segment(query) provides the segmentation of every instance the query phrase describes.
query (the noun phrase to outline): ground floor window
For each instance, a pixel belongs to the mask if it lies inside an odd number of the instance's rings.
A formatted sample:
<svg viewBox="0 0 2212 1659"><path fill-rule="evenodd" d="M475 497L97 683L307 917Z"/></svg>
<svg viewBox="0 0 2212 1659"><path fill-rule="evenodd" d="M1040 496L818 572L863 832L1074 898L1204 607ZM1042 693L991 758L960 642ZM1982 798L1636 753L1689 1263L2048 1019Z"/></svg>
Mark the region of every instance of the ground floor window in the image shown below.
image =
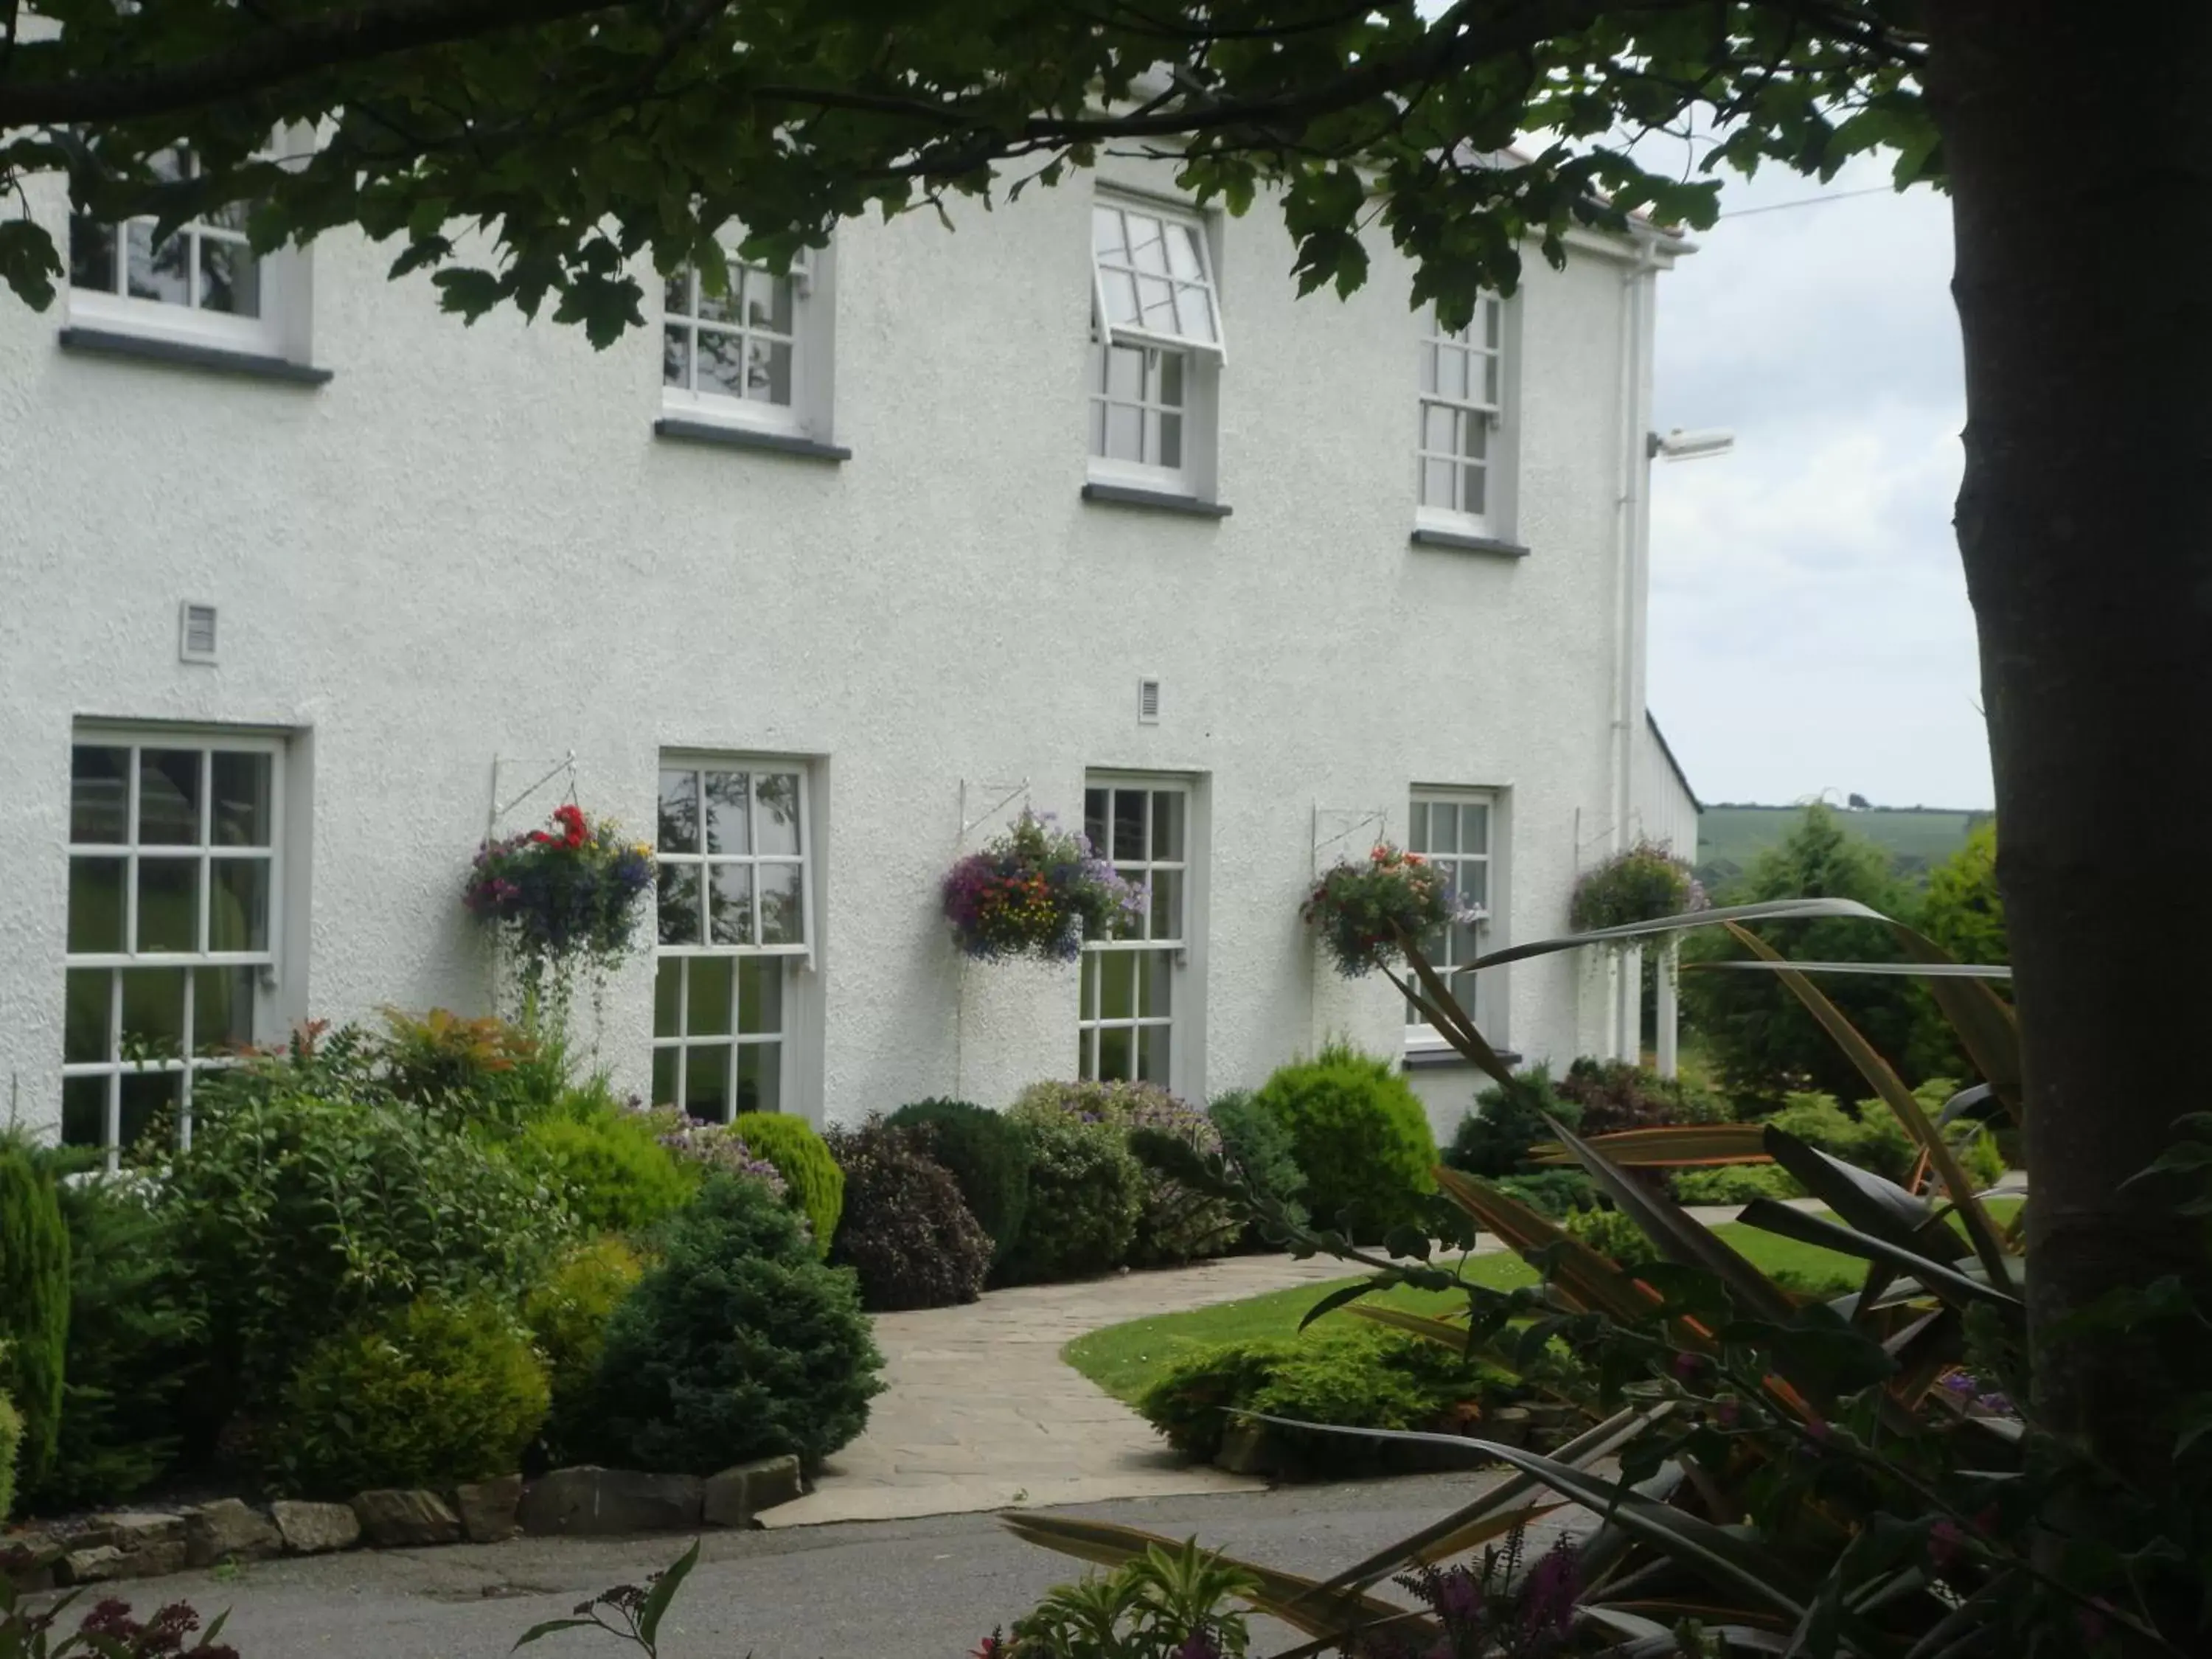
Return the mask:
<svg viewBox="0 0 2212 1659"><path fill-rule="evenodd" d="M1120 875L1145 891L1142 915L1110 937L1085 940L1082 954L1078 1024L1079 1076L1096 1080L1140 1080L1170 1087L1182 1057L1176 1053L1191 919L1190 788L1183 781L1093 777L1085 793L1085 832L1097 854L1110 860Z"/></svg>
<svg viewBox="0 0 2212 1659"><path fill-rule="evenodd" d="M1421 941L1423 952L1443 975L1481 955L1492 908L1492 830L1496 799L1487 792L1468 790L1416 790L1411 799L1407 848L1438 866L1448 875L1452 907L1464 916ZM1485 1024L1484 993L1480 974L1451 981L1455 994L1480 1025ZM1440 1041L1416 1006L1407 1005L1408 1038Z"/></svg>
<svg viewBox="0 0 2212 1659"><path fill-rule="evenodd" d="M812 834L806 769L793 762L665 757L660 769L656 851L659 870L653 1098L706 1121L726 1121L741 1112L787 1110L790 1018L796 976L811 949Z"/></svg>
<svg viewBox="0 0 2212 1659"><path fill-rule="evenodd" d="M264 990L276 981L282 860L282 742L264 737L82 728L72 745L65 969L62 1128L64 1143L121 1149L158 1124L188 1141L193 1080L257 1036Z"/></svg>

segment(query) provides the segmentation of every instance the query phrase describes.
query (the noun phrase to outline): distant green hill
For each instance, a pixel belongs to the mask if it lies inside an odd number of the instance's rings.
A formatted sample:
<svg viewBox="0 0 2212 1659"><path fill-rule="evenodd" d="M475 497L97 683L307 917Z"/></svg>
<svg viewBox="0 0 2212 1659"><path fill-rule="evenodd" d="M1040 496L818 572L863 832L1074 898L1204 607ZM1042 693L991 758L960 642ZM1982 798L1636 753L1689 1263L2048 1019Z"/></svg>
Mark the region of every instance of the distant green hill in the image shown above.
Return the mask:
<svg viewBox="0 0 2212 1659"><path fill-rule="evenodd" d="M1898 874L1916 883L1924 880L1927 871L1958 850L1972 825L1989 816L1986 812L1940 809L1879 807L1838 811L1846 828L1887 851ZM1802 807L1732 805L1707 805L1698 822L1698 878L1710 892L1749 866L1760 852L1783 841L1802 812Z"/></svg>

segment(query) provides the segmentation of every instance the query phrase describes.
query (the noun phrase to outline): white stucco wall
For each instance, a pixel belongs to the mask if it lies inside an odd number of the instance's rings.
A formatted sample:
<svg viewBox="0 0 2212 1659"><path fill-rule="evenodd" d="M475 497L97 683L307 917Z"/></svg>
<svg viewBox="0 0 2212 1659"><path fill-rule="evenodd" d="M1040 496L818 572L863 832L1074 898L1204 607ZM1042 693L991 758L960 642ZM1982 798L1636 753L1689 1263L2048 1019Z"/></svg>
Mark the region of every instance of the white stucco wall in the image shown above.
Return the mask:
<svg viewBox="0 0 2212 1659"><path fill-rule="evenodd" d="M339 234L313 248L313 360L335 378L310 390L59 350L65 304L45 316L0 301L0 769L10 810L9 880L0 884L0 1084L33 1126L58 1115L70 732L82 719L253 725L292 733L296 906L276 1012L350 1019L383 1005L484 1006L488 965L456 897L502 757L511 779L574 750L581 799L650 834L659 752L670 747L813 757L823 826L817 1100L799 1103L842 1121L933 1092L1002 1103L1023 1083L1074 1068L1075 971L960 967L934 909L938 878L957 851L963 781L1028 779L1033 803L1079 819L1086 767L1195 774L1207 820L1202 992L1185 1091L1248 1085L1334 1033L1395 1048L1401 1013L1386 985L1331 983L1300 929L1316 809L1384 807L1398 836L1413 782L1504 790L1512 886L1498 942L1562 926L1577 829L1606 814L1620 444L1622 260L1588 252L1558 273L1531 258L1519 319L1518 561L1409 546L1416 336L1403 267L1385 249L1354 299L1294 298L1288 240L1265 207L1225 226L1219 522L1083 502L1090 188L1079 183L988 212L850 227L837 247L836 439L854 453L842 466L655 440L660 373L652 331L596 353L577 331L501 313L469 328L437 312L427 283L385 281L389 252ZM1515 970L1504 1038L1532 1057L1586 1047L1580 967L1553 962ZM640 960L608 987L601 1055L625 1086L645 1086L652 969ZM221 665L179 664L176 615L185 598L221 607ZM1135 722L1135 681L1163 678L1160 723ZM58 236L64 219L51 189L36 204Z"/></svg>

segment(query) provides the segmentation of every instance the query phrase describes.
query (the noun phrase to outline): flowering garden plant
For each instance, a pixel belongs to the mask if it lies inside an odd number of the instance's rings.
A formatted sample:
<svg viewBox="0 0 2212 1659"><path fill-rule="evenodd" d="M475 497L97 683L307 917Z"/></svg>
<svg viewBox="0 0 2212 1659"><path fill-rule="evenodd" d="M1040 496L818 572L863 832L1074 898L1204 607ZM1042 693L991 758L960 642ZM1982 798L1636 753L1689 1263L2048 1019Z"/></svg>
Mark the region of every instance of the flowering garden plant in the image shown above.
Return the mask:
<svg viewBox="0 0 2212 1659"><path fill-rule="evenodd" d="M955 864L943 881L943 909L962 953L974 958L994 961L1025 957L1061 963L1076 959L1085 939L1110 933L1117 923L1133 922L1142 917L1143 890L1122 879L1106 860L1097 857L1086 837L1059 830L1049 820L1025 810L1008 831Z"/></svg>
<svg viewBox="0 0 2212 1659"><path fill-rule="evenodd" d="M602 971L619 961L630 947L646 896L654 884L654 861L648 846L623 840L612 820L590 818L580 806L567 803L551 814L552 830L536 830L480 845L462 898L465 907L481 921L497 929L516 957L526 1011L558 1012L579 965Z"/></svg>
<svg viewBox="0 0 2212 1659"><path fill-rule="evenodd" d="M1402 940L1418 940L1454 921L1470 920L1474 913L1455 909L1446 872L1419 855L1386 842L1374 847L1364 862L1341 861L1325 873L1300 910L1304 920L1316 931L1340 974L1361 976L1376 967L1403 958Z"/></svg>

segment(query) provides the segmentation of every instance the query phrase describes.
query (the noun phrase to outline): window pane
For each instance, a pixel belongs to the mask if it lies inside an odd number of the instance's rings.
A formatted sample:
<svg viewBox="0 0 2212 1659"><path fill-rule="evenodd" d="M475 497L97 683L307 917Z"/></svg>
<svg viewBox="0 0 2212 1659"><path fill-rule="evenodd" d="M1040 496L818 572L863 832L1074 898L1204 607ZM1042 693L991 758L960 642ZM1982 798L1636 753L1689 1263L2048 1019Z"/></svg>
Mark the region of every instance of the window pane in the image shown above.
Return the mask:
<svg viewBox="0 0 2212 1659"><path fill-rule="evenodd" d="M1079 1019L1085 1021L1095 1020L1098 1015L1099 973L1103 953L1085 951L1081 956L1079 975Z"/></svg>
<svg viewBox="0 0 2212 1659"><path fill-rule="evenodd" d="M750 343L746 384L747 394L756 399L788 407L793 399L792 385L793 349L789 343L754 337Z"/></svg>
<svg viewBox="0 0 2212 1659"><path fill-rule="evenodd" d="M715 1122L726 1121L732 1115L729 1105L729 1068L732 1051L729 1044L717 1044L685 1049L685 1111L692 1117Z"/></svg>
<svg viewBox="0 0 2212 1659"><path fill-rule="evenodd" d="M113 228L83 216L72 216L70 222L70 278L72 285L110 294L116 292L115 236Z"/></svg>
<svg viewBox="0 0 2212 1659"><path fill-rule="evenodd" d="M1168 1081L1171 1028L1164 1025L1143 1027L1138 1034L1137 1075L1140 1080L1164 1086Z"/></svg>
<svg viewBox="0 0 2212 1659"><path fill-rule="evenodd" d="M744 1112L781 1112L781 1043L741 1044L738 1050L738 1110Z"/></svg>
<svg viewBox="0 0 2212 1659"><path fill-rule="evenodd" d="M1104 206L1094 206L1093 216L1094 252L1111 260L1127 260L1127 246L1122 213L1118 209Z"/></svg>
<svg viewBox="0 0 2212 1659"><path fill-rule="evenodd" d="M696 335L695 391L741 398L745 395L744 337L741 334L724 332L702 328Z"/></svg>
<svg viewBox="0 0 2212 1659"><path fill-rule="evenodd" d="M135 949L140 951L196 951L199 950L199 860L189 856L182 858L142 857L138 864L137 932Z"/></svg>
<svg viewBox="0 0 2212 1659"><path fill-rule="evenodd" d="M1461 902L1477 907L1487 907L1487 860L1467 860L1458 866L1456 886Z"/></svg>
<svg viewBox="0 0 2212 1659"><path fill-rule="evenodd" d="M1471 465L1462 469L1462 488L1460 510L1470 514L1480 515L1486 512L1486 469L1478 465Z"/></svg>
<svg viewBox="0 0 2212 1659"><path fill-rule="evenodd" d="M781 959L754 957L738 960L738 1030L743 1035L780 1034L782 1030L782 998L786 966Z"/></svg>
<svg viewBox="0 0 2212 1659"><path fill-rule="evenodd" d="M1076 1075L1084 1080L1095 1080L1097 1077L1096 1052L1096 1030L1085 1029L1078 1030L1078 1049Z"/></svg>
<svg viewBox="0 0 2212 1659"><path fill-rule="evenodd" d="M1181 408L1185 401L1186 360L1183 353L1172 351L1147 354L1158 362L1158 401L1170 407Z"/></svg>
<svg viewBox="0 0 2212 1659"><path fill-rule="evenodd" d="M1107 848L1107 817L1110 792L1103 788L1087 788L1085 792L1085 833L1095 853L1103 854Z"/></svg>
<svg viewBox="0 0 2212 1659"><path fill-rule="evenodd" d="M199 258L199 303L202 308L252 319L259 315L258 263L248 247L243 244L205 236L196 239Z"/></svg>
<svg viewBox="0 0 2212 1659"><path fill-rule="evenodd" d="M751 867L740 865L712 866L711 940L717 945L749 945L755 944L753 921L753 878Z"/></svg>
<svg viewBox="0 0 2212 1659"><path fill-rule="evenodd" d="M1143 327L1172 335L1176 331L1172 285L1164 280L1157 278L1139 278L1138 283L1139 320Z"/></svg>
<svg viewBox="0 0 2212 1659"><path fill-rule="evenodd" d="M1206 289L1196 286L1183 286L1176 290L1176 308L1179 331L1188 337L1207 342L1214 341L1216 335L1211 304Z"/></svg>
<svg viewBox="0 0 2212 1659"><path fill-rule="evenodd" d="M252 1042L255 999L254 982L257 970L250 967L209 967L194 969L193 1053L199 1055L230 1054Z"/></svg>
<svg viewBox="0 0 2212 1659"><path fill-rule="evenodd" d="M658 1037L681 1036L681 992L684 958L663 958L655 964L653 1036ZM665 1098L656 1094L656 1101Z"/></svg>
<svg viewBox="0 0 2212 1659"><path fill-rule="evenodd" d="M189 302L188 238L175 234L155 246L151 222L137 222L127 225L125 241L127 252L127 292L131 297L182 306Z"/></svg>
<svg viewBox="0 0 2212 1659"><path fill-rule="evenodd" d="M686 327L671 325L665 327L663 356L664 385L687 390L691 389L690 369L690 332Z"/></svg>
<svg viewBox="0 0 2212 1659"><path fill-rule="evenodd" d="M101 1076L70 1078L64 1080L61 1139L64 1145L80 1146L100 1146L106 1143L106 1106L111 1079Z"/></svg>
<svg viewBox="0 0 2212 1659"><path fill-rule="evenodd" d="M795 864L763 864L758 867L762 945L793 945L804 943L803 875L800 865Z"/></svg>
<svg viewBox="0 0 2212 1659"><path fill-rule="evenodd" d="M683 1051L680 1048L666 1047L654 1049L653 1066L652 1100L655 1105L674 1105L678 1103L679 1070Z"/></svg>
<svg viewBox="0 0 2212 1659"><path fill-rule="evenodd" d="M1129 1080L1133 1075L1133 1033L1129 1028L1102 1028L1097 1031L1098 1054L1097 1077L1101 1081Z"/></svg>
<svg viewBox="0 0 2212 1659"><path fill-rule="evenodd" d="M691 305L690 295L691 270L688 267L682 271L665 278L663 305L665 313L671 316L684 316L690 313Z"/></svg>
<svg viewBox="0 0 2212 1659"><path fill-rule="evenodd" d="M1138 407L1116 404L1107 405L1104 453L1108 458L1133 461L1144 461L1142 410Z"/></svg>
<svg viewBox="0 0 2212 1659"><path fill-rule="evenodd" d="M1177 277L1194 282L1202 278L1203 268L1195 242L1195 227L1177 223L1167 226L1166 247L1170 272Z"/></svg>
<svg viewBox="0 0 2212 1659"><path fill-rule="evenodd" d="M1431 803L1429 807L1430 849L1448 855L1457 847L1457 805L1443 803Z"/></svg>
<svg viewBox="0 0 2212 1659"><path fill-rule="evenodd" d="M268 860L254 858L215 860L211 862L208 948L211 951L258 951L269 949L268 914L270 868Z"/></svg>
<svg viewBox="0 0 2212 1659"><path fill-rule="evenodd" d="M125 969L118 975L121 983L120 1054L125 1060L185 1057L186 1036L184 1016L184 996L188 969Z"/></svg>
<svg viewBox="0 0 2212 1659"><path fill-rule="evenodd" d="M1462 414L1459 422L1460 450L1464 455L1472 459L1480 459L1486 456L1489 429L1487 419L1477 415Z"/></svg>
<svg viewBox="0 0 2212 1659"><path fill-rule="evenodd" d="M756 851L762 855L797 855L800 850L799 793L798 775L790 773L757 774L755 782L757 811L755 818Z"/></svg>
<svg viewBox="0 0 2212 1659"><path fill-rule="evenodd" d="M1425 803L1416 801L1411 804L1407 845L1409 851L1425 853L1430 850L1428 808Z"/></svg>
<svg viewBox="0 0 2212 1659"><path fill-rule="evenodd" d="M120 859L78 857L70 859L66 949L71 953L118 952L125 949L124 928L125 913L124 892L125 861Z"/></svg>
<svg viewBox="0 0 2212 1659"><path fill-rule="evenodd" d="M1150 875L1150 937L1156 939L1180 939L1182 936L1182 886L1185 878L1181 871L1155 869Z"/></svg>
<svg viewBox="0 0 2212 1659"><path fill-rule="evenodd" d="M733 1026L734 959L727 957L697 957L688 960L690 979L686 1036L730 1035Z"/></svg>
<svg viewBox="0 0 2212 1659"><path fill-rule="evenodd" d="M1500 392L1500 359L1493 355L1484 358L1481 372L1480 400L1492 407L1498 406L1502 401Z"/></svg>
<svg viewBox="0 0 2212 1659"><path fill-rule="evenodd" d="M1126 271L1108 270L1101 273L1101 283L1109 325L1125 325L1135 321L1138 313L1135 280Z"/></svg>
<svg viewBox="0 0 2212 1659"><path fill-rule="evenodd" d="M1423 463L1421 501L1423 505L1456 511L1456 501L1454 489L1456 469L1446 461L1431 460Z"/></svg>
<svg viewBox="0 0 2212 1659"><path fill-rule="evenodd" d="M1145 371L1148 353L1142 349L1111 344L1104 349L1106 360L1104 387L1108 398L1126 403L1141 400L1145 389Z"/></svg>
<svg viewBox="0 0 2212 1659"><path fill-rule="evenodd" d="M1182 464L1181 436L1182 422L1181 415L1170 413L1148 416L1153 433L1149 458L1163 467L1180 469Z"/></svg>
<svg viewBox="0 0 2212 1659"><path fill-rule="evenodd" d="M709 771L704 774L708 840L707 851L719 854L742 854L751 851L748 821L749 780L746 773L732 771Z"/></svg>
<svg viewBox="0 0 2212 1659"><path fill-rule="evenodd" d="M1168 265L1164 245L1165 228L1160 220L1148 215L1130 213L1125 215L1128 227L1131 261L1139 270L1156 274L1167 272Z"/></svg>
<svg viewBox="0 0 2212 1659"><path fill-rule="evenodd" d="M96 1062L112 1058L110 1040L113 973L110 969L69 969L65 975L64 1064Z"/></svg>
<svg viewBox="0 0 2212 1659"><path fill-rule="evenodd" d="M143 845L198 845L200 842L201 750L144 750L140 754L137 841Z"/></svg>
<svg viewBox="0 0 2212 1659"><path fill-rule="evenodd" d="M1150 951L1134 953L1139 963L1136 1013L1141 1018L1161 1018L1171 1015L1171 986L1173 972L1173 956L1167 951Z"/></svg>
<svg viewBox="0 0 2212 1659"><path fill-rule="evenodd" d="M698 866L661 864L659 870L659 939L662 945L691 945L699 943L702 936L700 876Z"/></svg>
<svg viewBox="0 0 2212 1659"><path fill-rule="evenodd" d="M702 319L737 324L742 318L742 289L744 279L743 267L732 262L726 264L719 289L711 278L702 274L699 279L696 290L696 315Z"/></svg>
<svg viewBox="0 0 2212 1659"><path fill-rule="evenodd" d="M659 775L658 817L658 850L663 853L695 853L698 852L699 809L696 774L690 770L663 770Z"/></svg>
<svg viewBox="0 0 2212 1659"><path fill-rule="evenodd" d="M1480 301L1479 307L1483 343L1494 352L1499 346L1501 340L1502 307L1495 298Z"/></svg>
<svg viewBox="0 0 2212 1659"><path fill-rule="evenodd" d="M272 768L270 757L265 754L217 750L211 757L213 809L212 841L215 845L267 848L271 845L272 821L270 794Z"/></svg>
<svg viewBox="0 0 2212 1659"><path fill-rule="evenodd" d="M1141 862L1146 856L1146 796L1141 790L1115 791L1113 801L1113 839L1111 856L1116 862Z"/></svg>
<svg viewBox="0 0 2212 1659"><path fill-rule="evenodd" d="M1135 979L1138 952L1127 951L1094 951L1092 955L1097 958L1100 990L1098 1018L1110 1021L1126 1021L1135 1018Z"/></svg>
<svg viewBox="0 0 2212 1659"><path fill-rule="evenodd" d="M1437 390L1437 347L1431 342L1425 342L1420 348L1419 362L1419 389L1424 393L1432 393Z"/></svg>
<svg viewBox="0 0 2212 1659"><path fill-rule="evenodd" d="M128 1148L158 1126L165 1134L173 1132L182 1078L181 1073L125 1073L119 1079L121 1109L120 1146Z"/></svg>
<svg viewBox="0 0 2212 1659"><path fill-rule="evenodd" d="M787 336L792 334L794 307L792 280L788 277L776 277L760 270L749 270L744 276L746 321L750 326Z"/></svg>
<svg viewBox="0 0 2212 1659"><path fill-rule="evenodd" d="M1462 808L1459 846L1463 853L1486 854L1488 850L1489 831L1489 808L1486 805L1469 804Z"/></svg>
<svg viewBox="0 0 2212 1659"><path fill-rule="evenodd" d="M1152 793L1152 856L1155 861L1178 862L1184 859L1184 818L1186 798L1181 791L1162 790Z"/></svg>
<svg viewBox="0 0 2212 1659"><path fill-rule="evenodd" d="M80 744L72 749L70 839L73 842L115 845L127 842L127 781L130 752L125 748Z"/></svg>
<svg viewBox="0 0 2212 1659"><path fill-rule="evenodd" d="M1425 404L1423 410L1422 447L1437 453L1448 454L1457 453L1457 412L1443 404Z"/></svg>

